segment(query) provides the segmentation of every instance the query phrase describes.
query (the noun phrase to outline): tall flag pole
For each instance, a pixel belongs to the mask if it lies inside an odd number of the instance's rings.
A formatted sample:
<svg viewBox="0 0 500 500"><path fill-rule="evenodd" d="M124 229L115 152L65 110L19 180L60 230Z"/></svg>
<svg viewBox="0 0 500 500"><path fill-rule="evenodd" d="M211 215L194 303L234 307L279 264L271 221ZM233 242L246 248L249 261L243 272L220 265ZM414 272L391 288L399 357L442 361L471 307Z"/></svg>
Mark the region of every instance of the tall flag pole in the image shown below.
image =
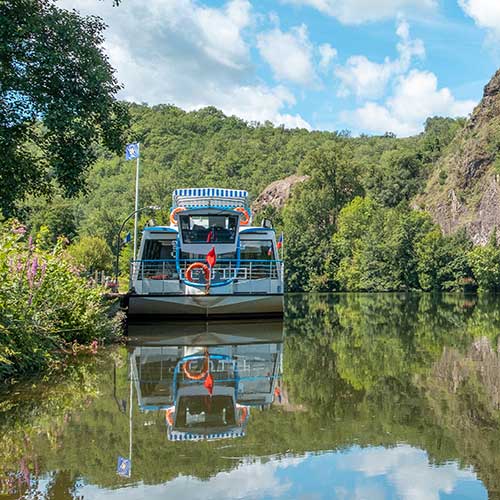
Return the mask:
<svg viewBox="0 0 500 500"><path fill-rule="evenodd" d="M135 261L137 257L137 246L138 240L137 236L138 224L139 193L139 183L140 161L140 143L138 142L136 143L131 143L126 146L126 160L136 159L136 172L135 195L135 202L134 231L134 239L133 260Z"/></svg>

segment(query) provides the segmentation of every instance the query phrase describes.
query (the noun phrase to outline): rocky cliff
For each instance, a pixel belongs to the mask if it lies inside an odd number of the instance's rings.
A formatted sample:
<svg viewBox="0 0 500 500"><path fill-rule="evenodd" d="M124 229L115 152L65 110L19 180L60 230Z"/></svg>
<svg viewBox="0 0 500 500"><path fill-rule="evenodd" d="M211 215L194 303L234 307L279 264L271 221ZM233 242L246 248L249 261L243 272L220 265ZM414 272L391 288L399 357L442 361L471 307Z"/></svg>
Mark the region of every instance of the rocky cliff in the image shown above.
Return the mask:
<svg viewBox="0 0 500 500"><path fill-rule="evenodd" d="M465 126L456 136L439 162L428 183L425 194L415 201L420 207L430 212L435 221L440 225L445 233L452 233L464 227L475 244L486 244L493 228L500 227L500 69L485 87L483 98L471 115Z"/></svg>
<svg viewBox="0 0 500 500"><path fill-rule="evenodd" d="M309 179L309 176L292 175L284 179L276 181L270 184L261 192L252 205L252 211L259 212L269 205L279 211L283 207L290 196L294 186Z"/></svg>

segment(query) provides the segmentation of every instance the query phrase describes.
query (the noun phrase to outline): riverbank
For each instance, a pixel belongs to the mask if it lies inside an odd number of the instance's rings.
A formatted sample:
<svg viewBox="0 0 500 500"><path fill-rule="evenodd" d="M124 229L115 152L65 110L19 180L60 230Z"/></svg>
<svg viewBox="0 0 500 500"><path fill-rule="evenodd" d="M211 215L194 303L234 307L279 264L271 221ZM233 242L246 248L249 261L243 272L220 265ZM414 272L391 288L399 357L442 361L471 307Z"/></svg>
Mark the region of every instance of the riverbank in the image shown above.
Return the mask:
<svg viewBox="0 0 500 500"><path fill-rule="evenodd" d="M68 358L82 351L95 352L99 345L119 340L122 334L120 318L109 314L113 301L106 300L104 288L92 286L65 254L63 240L59 241L54 247L48 248L38 239L27 235L25 227L15 222L9 222L0 226L0 383L9 382L40 373L59 369L66 363Z"/></svg>

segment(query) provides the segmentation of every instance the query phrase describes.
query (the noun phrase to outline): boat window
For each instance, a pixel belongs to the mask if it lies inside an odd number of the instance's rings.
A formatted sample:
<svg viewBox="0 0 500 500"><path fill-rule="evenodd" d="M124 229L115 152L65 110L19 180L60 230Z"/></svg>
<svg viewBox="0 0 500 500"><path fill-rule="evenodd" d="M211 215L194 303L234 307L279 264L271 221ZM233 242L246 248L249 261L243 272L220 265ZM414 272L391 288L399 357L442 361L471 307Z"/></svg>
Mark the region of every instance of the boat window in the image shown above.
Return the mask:
<svg viewBox="0 0 500 500"><path fill-rule="evenodd" d="M156 240L151 239L145 241L144 248L142 256L142 260L167 260L175 258L175 240Z"/></svg>
<svg viewBox="0 0 500 500"><path fill-rule="evenodd" d="M214 215L205 214L201 215L180 215L180 227L182 234L183 243L209 243L213 242L226 243L234 243L235 240L238 217L231 215Z"/></svg>
<svg viewBox="0 0 500 500"><path fill-rule="evenodd" d="M200 428L211 427L235 425L235 412L233 398L229 396L216 395L211 397L205 396L186 396L179 398L176 414L176 427Z"/></svg>
<svg viewBox="0 0 500 500"><path fill-rule="evenodd" d="M240 258L243 260L275 260L273 245L272 240L241 240L241 245Z"/></svg>
<svg viewBox="0 0 500 500"><path fill-rule="evenodd" d="M181 251L180 255L180 259L185 260L194 260L204 262L206 258L206 254L198 254ZM218 262L229 260L236 260L236 252L228 252L226 253L217 253L216 256Z"/></svg>

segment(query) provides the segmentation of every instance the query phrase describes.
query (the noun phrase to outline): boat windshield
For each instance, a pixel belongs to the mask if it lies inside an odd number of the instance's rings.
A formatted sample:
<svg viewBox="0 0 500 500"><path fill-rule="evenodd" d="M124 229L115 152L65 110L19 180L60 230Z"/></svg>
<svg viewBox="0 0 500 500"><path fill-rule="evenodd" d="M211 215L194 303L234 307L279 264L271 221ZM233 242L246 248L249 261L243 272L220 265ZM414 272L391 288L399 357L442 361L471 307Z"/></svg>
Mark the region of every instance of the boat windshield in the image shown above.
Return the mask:
<svg viewBox="0 0 500 500"><path fill-rule="evenodd" d="M225 243L234 243L236 237L236 233L238 217L236 215L202 214L204 215L180 215L180 227L182 234L183 243L210 243L214 242Z"/></svg>
<svg viewBox="0 0 500 500"><path fill-rule="evenodd" d="M229 396L216 395L212 397L208 396L199 396L181 397L177 406L176 427L200 428L214 426L226 426L235 424L235 412L233 398Z"/></svg>

